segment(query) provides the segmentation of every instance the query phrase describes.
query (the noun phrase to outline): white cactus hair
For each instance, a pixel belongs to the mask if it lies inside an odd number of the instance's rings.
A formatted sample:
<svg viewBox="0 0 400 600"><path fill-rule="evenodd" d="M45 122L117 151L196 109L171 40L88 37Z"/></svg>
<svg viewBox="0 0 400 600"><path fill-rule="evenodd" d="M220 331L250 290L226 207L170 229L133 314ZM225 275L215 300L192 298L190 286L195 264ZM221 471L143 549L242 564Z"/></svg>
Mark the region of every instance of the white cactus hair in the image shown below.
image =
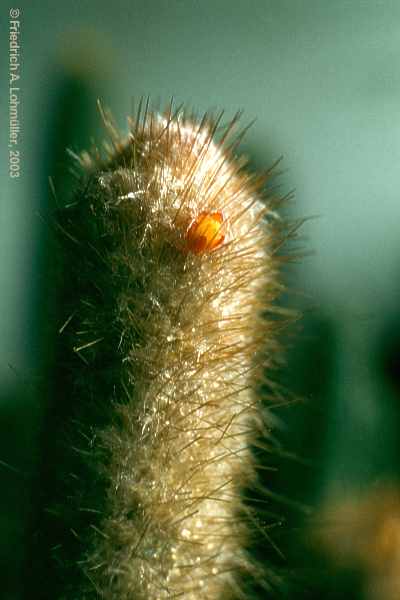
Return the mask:
<svg viewBox="0 0 400 600"><path fill-rule="evenodd" d="M286 234L275 210L278 199L264 190L271 173L256 176L245 169L246 160L234 157L241 135L234 133L239 116L222 126L222 117L205 116L199 120L169 106L160 117L141 102L137 116L129 121L130 133L124 137L116 129L109 114L102 112L110 140L103 150L94 149L79 156L80 184L73 203L61 211L58 225L64 247L73 291L66 300L61 338L69 358L65 370L66 392L79 412L86 404L103 415L84 431L84 457L93 476L102 482L103 497L97 507L88 482L90 501L79 492L77 504L96 515L83 528L71 527L80 544L79 571L83 574L81 588L62 592L61 598L104 598L108 600L164 600L181 597L187 600L218 600L244 597L243 574L258 571L247 553L253 515L240 492L257 478L251 446L265 429L265 411L260 398L260 389L279 349L275 330L283 325L274 316L274 303L283 286L279 283L277 249ZM189 231L196 239L196 219L215 214L222 215L217 241L210 234L202 251L191 251Z"/></svg>

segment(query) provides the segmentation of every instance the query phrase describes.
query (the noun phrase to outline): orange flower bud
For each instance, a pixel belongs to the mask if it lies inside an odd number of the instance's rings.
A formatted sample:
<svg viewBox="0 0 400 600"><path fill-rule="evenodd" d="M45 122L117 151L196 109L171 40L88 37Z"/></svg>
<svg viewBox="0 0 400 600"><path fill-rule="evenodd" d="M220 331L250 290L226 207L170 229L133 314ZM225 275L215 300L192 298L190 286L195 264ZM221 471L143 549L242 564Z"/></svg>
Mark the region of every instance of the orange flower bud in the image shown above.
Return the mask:
<svg viewBox="0 0 400 600"><path fill-rule="evenodd" d="M222 244L225 236L220 231L223 220L223 216L221 212L210 213L206 212L201 212L187 230L186 237L188 250L196 254L200 254L204 252L213 250Z"/></svg>

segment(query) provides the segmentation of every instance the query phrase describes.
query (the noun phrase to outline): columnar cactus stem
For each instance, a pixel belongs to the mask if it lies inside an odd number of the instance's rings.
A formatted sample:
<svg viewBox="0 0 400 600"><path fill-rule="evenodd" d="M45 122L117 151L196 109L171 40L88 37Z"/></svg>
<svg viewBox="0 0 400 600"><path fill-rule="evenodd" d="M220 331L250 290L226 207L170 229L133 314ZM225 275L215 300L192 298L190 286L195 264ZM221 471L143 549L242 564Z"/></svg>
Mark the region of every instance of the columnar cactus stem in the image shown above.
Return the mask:
<svg viewBox="0 0 400 600"><path fill-rule="evenodd" d="M68 388L75 402L112 414L88 436L88 459L101 476L105 491L102 508L91 528L74 533L88 542L80 564L88 585L67 597L148 600L176 598L213 600L238 597L241 593L238 572L252 568L244 548L248 529L240 490L254 478L254 465L249 447L260 424L259 385L274 342L274 323L268 317L279 288L276 279L276 262L273 256L276 240L276 216L262 192L267 176L255 176L243 170L246 161L236 159L233 154L237 138L230 142L237 119L221 128L219 119L204 117L200 123L168 109L162 117L147 110L130 123L130 135L124 139L104 116L112 140L103 154L95 150L78 157L84 174L74 203L62 210L59 222L73 267L70 283L75 289L62 333L75 357L68 372ZM95 462L101 453L101 467Z"/></svg>

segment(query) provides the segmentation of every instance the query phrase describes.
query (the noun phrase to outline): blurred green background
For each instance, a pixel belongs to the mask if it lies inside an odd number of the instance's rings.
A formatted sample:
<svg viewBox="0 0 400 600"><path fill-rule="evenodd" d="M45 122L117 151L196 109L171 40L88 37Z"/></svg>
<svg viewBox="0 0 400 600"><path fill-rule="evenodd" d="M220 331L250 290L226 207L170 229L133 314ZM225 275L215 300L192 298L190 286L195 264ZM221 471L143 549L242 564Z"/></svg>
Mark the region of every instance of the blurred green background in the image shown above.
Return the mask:
<svg viewBox="0 0 400 600"><path fill-rule="evenodd" d="M0 598L22 598L21 571L34 516L42 433L46 416L52 343L48 307L52 294L46 214L54 203L47 181L52 176L57 193L63 200L73 188L65 146L77 151L102 138L96 98L111 109L122 129L133 102L143 95L163 104L172 98L199 111L224 108L228 116L243 108L243 125L256 118L242 145L254 168L268 167L282 155L280 182L282 196L294 188L294 199L284 209L291 218L312 217L302 226L296 249L306 255L285 273L289 291L281 302L304 311L304 319L288 342L287 366L278 376L282 383L304 399L291 408L276 410L282 424L282 447L311 466L299 467L297 460L277 460L278 472L264 480L283 496L315 508L331 499L398 481L400 358L400 207L399 194L400 130L400 5L397 1L351 0L161 1L69 1L17 2L20 13L20 127L21 177L8 178L8 47L9 5L1 7L2 70L1 111L3 142L0 146L1 197L0 396L1 433L0 571L7 573L0 587ZM294 570L299 560L290 554L300 520L296 519L276 534L278 546L289 547L278 569ZM305 598L317 597L325 583L301 585ZM308 575L311 563L298 566Z"/></svg>

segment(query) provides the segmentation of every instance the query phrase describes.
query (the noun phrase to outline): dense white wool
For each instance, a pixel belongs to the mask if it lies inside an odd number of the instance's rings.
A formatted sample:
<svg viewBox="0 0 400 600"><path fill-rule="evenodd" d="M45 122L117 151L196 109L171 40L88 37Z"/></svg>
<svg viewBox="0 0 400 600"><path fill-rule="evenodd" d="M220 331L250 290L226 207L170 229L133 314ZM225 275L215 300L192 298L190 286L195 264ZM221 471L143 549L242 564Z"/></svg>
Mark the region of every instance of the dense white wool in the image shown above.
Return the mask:
<svg viewBox="0 0 400 600"><path fill-rule="evenodd" d="M170 113L162 117L148 113L133 123L127 140L113 132L106 159L93 152L81 156L85 179L77 200L88 220L96 226L99 257L109 280L113 300L99 310L92 298L79 298L75 308L72 337L75 350L83 359L83 365L97 362L111 330L114 356L111 378L115 378L109 402L118 418L93 436L93 442L107 449L108 460L102 468L108 483L104 512L81 565L87 577L100 597L115 600L154 600L181 597L187 600L234 598L240 595L239 572L250 568L244 548L248 528L239 491L255 476L249 445L260 421L257 388L264 368L266 342L273 344L273 327L265 313L277 294L275 262L272 257L275 233L267 215L274 216L259 191L265 181L243 171L243 161L236 160L227 146L234 121L216 137L217 123L207 118L200 123ZM221 215L222 225L204 251L193 251L192 243L198 239L202 215ZM89 385L91 397L96 393L96 381L81 373L79 386ZM85 270L85 245L82 241L82 264L77 268ZM99 311L108 324L99 324Z"/></svg>

